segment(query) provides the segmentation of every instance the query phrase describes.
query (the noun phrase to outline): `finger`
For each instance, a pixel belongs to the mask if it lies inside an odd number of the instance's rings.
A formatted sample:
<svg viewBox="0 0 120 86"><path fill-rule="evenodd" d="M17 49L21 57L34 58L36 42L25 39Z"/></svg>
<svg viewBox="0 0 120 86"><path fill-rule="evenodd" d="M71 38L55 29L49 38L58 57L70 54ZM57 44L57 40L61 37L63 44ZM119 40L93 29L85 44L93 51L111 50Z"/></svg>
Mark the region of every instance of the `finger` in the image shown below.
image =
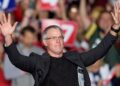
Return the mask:
<svg viewBox="0 0 120 86"><path fill-rule="evenodd" d="M15 22L12 29L12 33L14 31L18 23L19 22Z"/></svg>
<svg viewBox="0 0 120 86"><path fill-rule="evenodd" d="M114 13L116 10L116 3L114 3Z"/></svg>
<svg viewBox="0 0 120 86"><path fill-rule="evenodd" d="M0 30L2 33L2 25L0 23Z"/></svg>
<svg viewBox="0 0 120 86"><path fill-rule="evenodd" d="M112 12L111 14L113 19L116 25L118 23L114 14Z"/></svg>
<svg viewBox="0 0 120 86"><path fill-rule="evenodd" d="M0 23L3 24L4 24L4 21L3 16L4 18L3 13L1 13L0 19Z"/></svg>
<svg viewBox="0 0 120 86"><path fill-rule="evenodd" d="M2 13L0 11L0 25L2 21Z"/></svg>
<svg viewBox="0 0 120 86"><path fill-rule="evenodd" d="M115 13L117 13L118 9L117 2L115 4Z"/></svg>
<svg viewBox="0 0 120 86"><path fill-rule="evenodd" d="M118 4L120 10L120 0L119 2L119 6Z"/></svg>
<svg viewBox="0 0 120 86"><path fill-rule="evenodd" d="M111 12L112 17L115 23L116 23L116 19L114 14Z"/></svg>
<svg viewBox="0 0 120 86"><path fill-rule="evenodd" d="M0 24L0 29L3 29L1 27L3 26Z"/></svg>
<svg viewBox="0 0 120 86"><path fill-rule="evenodd" d="M7 21L5 13L3 13L3 23L5 23Z"/></svg>
<svg viewBox="0 0 120 86"><path fill-rule="evenodd" d="M120 2L118 0L118 20L120 20Z"/></svg>
<svg viewBox="0 0 120 86"><path fill-rule="evenodd" d="M11 23L11 14L9 12L8 17L8 23L12 24Z"/></svg>
<svg viewBox="0 0 120 86"><path fill-rule="evenodd" d="M117 1L114 5L114 11L116 17L117 15L118 8L117 5Z"/></svg>
<svg viewBox="0 0 120 86"><path fill-rule="evenodd" d="M115 17L118 17L119 13L119 3L117 1L115 4L115 12L114 10Z"/></svg>
<svg viewBox="0 0 120 86"><path fill-rule="evenodd" d="M119 2L116 2L117 12L119 9Z"/></svg>
<svg viewBox="0 0 120 86"><path fill-rule="evenodd" d="M113 13L114 12L111 12L112 18L115 19L115 17Z"/></svg>
<svg viewBox="0 0 120 86"><path fill-rule="evenodd" d="M118 2L118 11L120 8L120 2Z"/></svg>

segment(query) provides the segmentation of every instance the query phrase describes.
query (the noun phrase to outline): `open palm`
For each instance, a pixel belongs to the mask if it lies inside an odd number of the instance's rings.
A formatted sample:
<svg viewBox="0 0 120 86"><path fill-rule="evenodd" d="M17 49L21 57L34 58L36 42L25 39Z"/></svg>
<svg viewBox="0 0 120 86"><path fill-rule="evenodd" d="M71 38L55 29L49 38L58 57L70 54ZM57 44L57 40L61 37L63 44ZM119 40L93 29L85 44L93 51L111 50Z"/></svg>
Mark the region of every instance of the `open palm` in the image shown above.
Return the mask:
<svg viewBox="0 0 120 86"><path fill-rule="evenodd" d="M11 21L11 15L9 13L7 18L4 13L0 13L1 16L0 17L1 17L0 22L0 29L3 35L4 36L11 35L14 31L16 27L17 23L16 21L12 26Z"/></svg>
<svg viewBox="0 0 120 86"><path fill-rule="evenodd" d="M117 1L114 5L114 11L111 13L115 24L118 25L120 25L120 3Z"/></svg>

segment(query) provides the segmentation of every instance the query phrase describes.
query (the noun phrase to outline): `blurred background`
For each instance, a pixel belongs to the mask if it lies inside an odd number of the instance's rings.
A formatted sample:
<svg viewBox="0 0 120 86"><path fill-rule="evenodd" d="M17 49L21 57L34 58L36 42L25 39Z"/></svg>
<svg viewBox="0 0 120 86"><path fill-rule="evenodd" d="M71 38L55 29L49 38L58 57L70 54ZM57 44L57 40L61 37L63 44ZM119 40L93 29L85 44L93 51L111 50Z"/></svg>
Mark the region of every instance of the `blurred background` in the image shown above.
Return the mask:
<svg viewBox="0 0 120 86"><path fill-rule="evenodd" d="M84 52L97 46L109 31L113 23L113 20L111 15L111 11L113 11L113 7L116 0L0 0L0 12L6 12L6 16L9 12L12 16L12 23L13 23L18 20L18 26L17 24L16 30L14 34L12 34L14 40L20 53L24 55L29 56L31 52L33 52L41 55L41 54L45 52L45 48L42 43L41 38L41 34L45 27L49 26L50 25L57 25L61 27L62 27L65 36L64 40L65 44L65 51L71 51ZM105 56L94 64L87 68L88 70L92 86L120 86L120 37L119 37L115 44L114 44ZM7 54L4 51L3 45L4 41L4 37L0 34L0 86L32 86L34 85L34 81L31 75L19 69L12 65L8 58ZM79 77L79 70L78 72L78 79Z"/></svg>

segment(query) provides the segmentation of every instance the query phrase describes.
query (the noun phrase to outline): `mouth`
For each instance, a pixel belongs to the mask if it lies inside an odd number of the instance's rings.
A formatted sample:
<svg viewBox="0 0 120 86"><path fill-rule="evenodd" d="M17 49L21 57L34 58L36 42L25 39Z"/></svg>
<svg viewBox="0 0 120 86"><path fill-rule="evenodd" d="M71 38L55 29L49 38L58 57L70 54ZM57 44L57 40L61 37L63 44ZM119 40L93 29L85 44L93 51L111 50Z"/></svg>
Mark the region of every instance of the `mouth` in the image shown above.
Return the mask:
<svg viewBox="0 0 120 86"><path fill-rule="evenodd" d="M55 48L62 48L59 46L55 46Z"/></svg>

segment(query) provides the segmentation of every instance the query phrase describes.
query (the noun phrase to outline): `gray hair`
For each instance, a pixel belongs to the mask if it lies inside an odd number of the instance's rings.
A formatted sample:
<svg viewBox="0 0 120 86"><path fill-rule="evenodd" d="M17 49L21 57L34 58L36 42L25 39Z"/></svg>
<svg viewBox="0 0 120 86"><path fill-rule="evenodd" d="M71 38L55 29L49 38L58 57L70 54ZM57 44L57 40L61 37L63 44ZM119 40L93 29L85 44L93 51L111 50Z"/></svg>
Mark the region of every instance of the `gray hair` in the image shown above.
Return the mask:
<svg viewBox="0 0 120 86"><path fill-rule="evenodd" d="M49 30L54 28L55 29L61 30L60 31L63 35L63 30L61 29L62 28L56 25L51 25L47 27L46 27L44 31L42 33L42 40L43 40L47 38L47 33Z"/></svg>

